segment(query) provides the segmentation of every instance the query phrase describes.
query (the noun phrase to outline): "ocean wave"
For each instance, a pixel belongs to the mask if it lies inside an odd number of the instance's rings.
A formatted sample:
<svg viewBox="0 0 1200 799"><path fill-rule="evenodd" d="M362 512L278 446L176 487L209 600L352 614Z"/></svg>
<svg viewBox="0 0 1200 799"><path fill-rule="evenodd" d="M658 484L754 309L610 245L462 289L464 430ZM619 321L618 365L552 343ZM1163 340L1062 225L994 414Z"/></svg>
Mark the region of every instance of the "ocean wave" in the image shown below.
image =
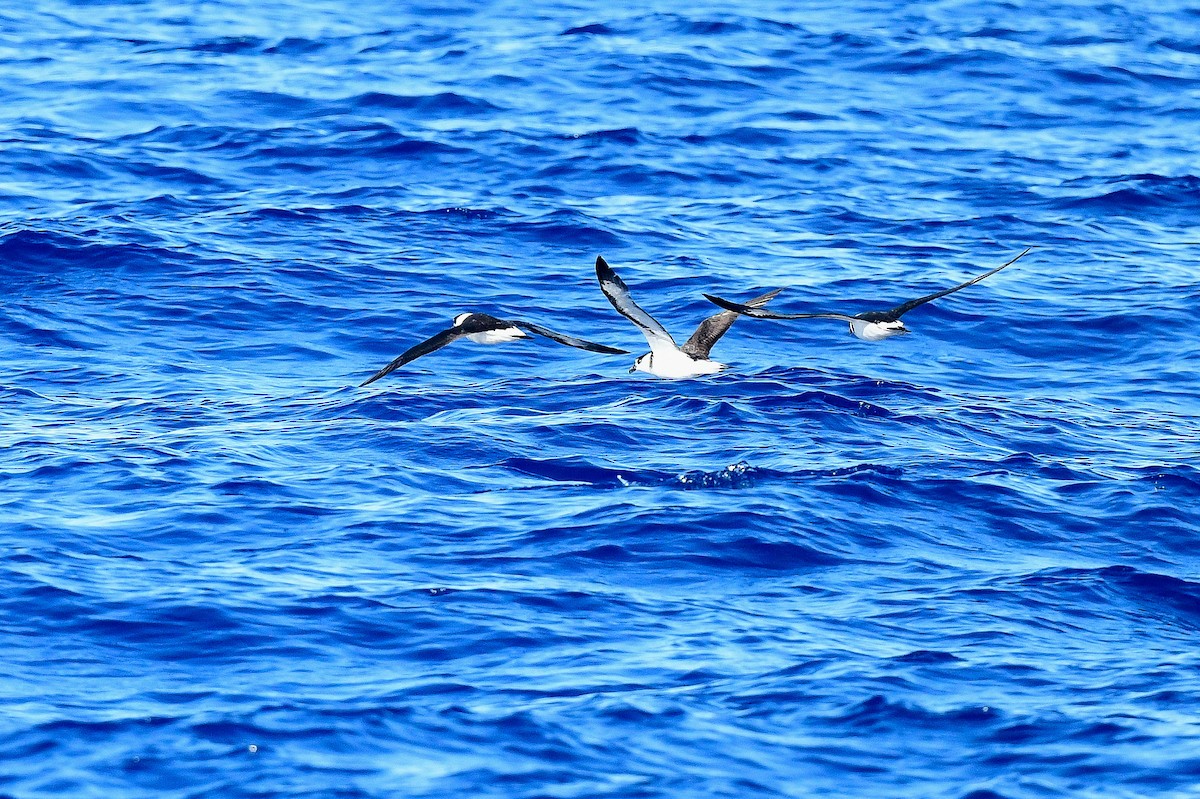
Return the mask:
<svg viewBox="0 0 1200 799"><path fill-rule="evenodd" d="M484 99L470 97L451 92L443 92L431 95L415 96L403 96L377 92L370 92L352 98L348 101L355 106L366 109L384 108L418 112L422 114L445 114L456 117L480 113L487 114L501 109Z"/></svg>
<svg viewBox="0 0 1200 799"><path fill-rule="evenodd" d="M270 30L244 1L106 3L50 1L4 12L8 172L1 193L0 501L5 521L3 789L15 797L594 795L636 797L843 795L1026 799L1100 785L1115 798L1194 794L1192 641L1199 623L1194 510L1200 489L1195 201L1192 12L1054 4L1022 9L1019 25L988 4L796 6L585 10L552 0L528 7L360 7L323 0L272 4L288 30ZM771 306L785 311L881 309L979 275L1030 245L1038 248L1013 269L907 314L913 334L868 344L832 320L738 321L713 349L726 370L707 378L665 381L627 371L649 342L601 293L592 264L603 253L629 282L634 299L681 340L716 310L701 294L739 297L785 286ZM362 389L358 384L390 359L472 311L520 319L630 351L611 357L537 338L488 346L459 340Z"/></svg>
<svg viewBox="0 0 1200 799"><path fill-rule="evenodd" d="M161 270L164 263L192 261L191 256L180 248L153 246L131 242L96 241L96 237L53 232L48 230L22 229L0 235L0 261L13 279L19 280L33 274L61 276L72 270L90 273L96 270Z"/></svg>

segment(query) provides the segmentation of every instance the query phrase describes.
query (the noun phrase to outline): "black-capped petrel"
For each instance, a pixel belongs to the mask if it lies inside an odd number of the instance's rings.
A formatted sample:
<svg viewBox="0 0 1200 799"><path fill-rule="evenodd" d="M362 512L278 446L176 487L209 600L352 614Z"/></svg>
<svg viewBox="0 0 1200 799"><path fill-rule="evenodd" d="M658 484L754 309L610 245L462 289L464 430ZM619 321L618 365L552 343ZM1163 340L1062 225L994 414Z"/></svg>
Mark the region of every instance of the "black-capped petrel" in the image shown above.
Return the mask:
<svg viewBox="0 0 1200 799"><path fill-rule="evenodd" d="M830 318L848 321L851 334L862 340L872 342L880 341L896 335L912 332L901 322L901 317L908 312L928 302L953 293L975 284L1009 266L1030 252L1034 247L1029 247L1010 261L959 285L911 300L888 310L880 311L869 311L852 315L828 312L787 314L737 303L707 294L703 295L709 300L722 308L754 318L773 319Z"/></svg>
<svg viewBox="0 0 1200 799"><path fill-rule="evenodd" d="M536 334L565 345L594 352L613 354L628 354L627 350L610 347L555 332L535 324L518 320L507 320L480 313L462 313L455 317L451 327L412 347L403 353L360 385L365 386L387 375L398 368L422 356L433 352L461 338L465 338L480 344L497 344L531 337L529 333Z"/></svg>
<svg viewBox="0 0 1200 799"><path fill-rule="evenodd" d="M637 358L630 372L643 371L662 378L685 378L717 373L726 366L708 358L711 348L726 332L737 318L738 312L725 311L705 319L682 347L678 346L667 330L656 320L633 301L628 287L601 256L596 259L596 271L601 289L616 310L635 324L644 334L652 351ZM783 289L777 289L748 301L746 307L754 308L766 303Z"/></svg>

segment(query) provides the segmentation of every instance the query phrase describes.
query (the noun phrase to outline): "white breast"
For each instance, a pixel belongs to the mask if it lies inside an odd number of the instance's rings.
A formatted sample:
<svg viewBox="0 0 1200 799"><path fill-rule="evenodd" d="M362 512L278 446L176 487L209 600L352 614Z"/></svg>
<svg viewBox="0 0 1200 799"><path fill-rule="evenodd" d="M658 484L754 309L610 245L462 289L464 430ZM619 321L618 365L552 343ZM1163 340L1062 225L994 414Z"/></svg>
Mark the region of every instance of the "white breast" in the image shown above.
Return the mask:
<svg viewBox="0 0 1200 799"><path fill-rule="evenodd" d="M523 338L529 338L528 334L516 327L507 327L502 329L469 334L465 337L476 343L483 344L498 344L512 341Z"/></svg>
<svg viewBox="0 0 1200 799"><path fill-rule="evenodd" d="M880 341L902 333L906 330L901 322L869 322L856 319L850 322L850 331L859 339L872 342Z"/></svg>
<svg viewBox="0 0 1200 799"><path fill-rule="evenodd" d="M635 363L636 370L646 372L660 378L678 379L718 373L724 369L726 365L710 360L696 360L679 351L665 353L661 351L656 353L650 358L644 356Z"/></svg>

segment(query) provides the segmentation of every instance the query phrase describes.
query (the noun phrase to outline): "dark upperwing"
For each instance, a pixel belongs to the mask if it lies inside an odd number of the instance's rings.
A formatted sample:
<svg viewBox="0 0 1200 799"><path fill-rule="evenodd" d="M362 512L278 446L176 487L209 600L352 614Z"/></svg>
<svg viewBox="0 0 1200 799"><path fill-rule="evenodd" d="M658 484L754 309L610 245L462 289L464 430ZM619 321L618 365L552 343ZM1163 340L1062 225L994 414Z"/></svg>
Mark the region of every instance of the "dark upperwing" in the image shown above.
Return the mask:
<svg viewBox="0 0 1200 799"><path fill-rule="evenodd" d="M422 356L435 351L466 335L472 331L465 331L460 327L453 327L442 331L430 338L412 347L403 353L358 386L365 386L389 374L404 365Z"/></svg>
<svg viewBox="0 0 1200 799"><path fill-rule="evenodd" d="M867 321L897 321L907 312L928 302L961 290L977 283L1011 265L1032 251L1033 247L1028 247L1021 253L1006 263L959 285L924 296L907 302L886 311L876 313L881 319L872 319Z"/></svg>
<svg viewBox="0 0 1200 799"><path fill-rule="evenodd" d="M828 312L820 313L800 313L796 314L780 313L763 308L756 308L746 304L741 304L708 294L702 295L711 302L727 310L753 318L782 320L810 318L830 318L851 321L858 317L844 314Z"/></svg>
<svg viewBox="0 0 1200 799"><path fill-rule="evenodd" d="M518 328L547 338L564 345L598 353L613 354L628 354L629 351L591 342L586 340L555 332L536 324L518 320L510 320L509 324Z"/></svg>
<svg viewBox="0 0 1200 799"><path fill-rule="evenodd" d="M712 347L729 329L740 314L738 311L727 309L704 320L681 348L684 353L694 358L707 359ZM758 308L773 299L783 288L770 291L747 302L744 307L751 308Z"/></svg>

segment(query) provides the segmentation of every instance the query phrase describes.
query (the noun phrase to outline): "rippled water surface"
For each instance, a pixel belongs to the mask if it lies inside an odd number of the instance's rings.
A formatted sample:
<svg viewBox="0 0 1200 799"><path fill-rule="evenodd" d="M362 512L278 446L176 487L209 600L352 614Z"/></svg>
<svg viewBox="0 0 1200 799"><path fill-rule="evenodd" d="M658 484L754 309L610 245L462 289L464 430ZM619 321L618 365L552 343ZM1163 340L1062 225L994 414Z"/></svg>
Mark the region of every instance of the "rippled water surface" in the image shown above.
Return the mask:
<svg viewBox="0 0 1200 799"><path fill-rule="evenodd" d="M977 2L647 3L640 12L565 2L424 4L282 0L36 0L0 10L3 154L0 159L2 611L0 795L11 797L884 797L964 799L1191 797L1200 793L1200 366L1200 171L1200 11L1188 3ZM790 311L879 309L960 282L1029 247L1038 249L1003 273L906 315L913 334L869 345L832 320L739 321L712 353L731 368L700 380L661 380L627 371L646 341L600 294L591 264L601 253L680 341L713 309L701 292L741 298L786 285L773 307ZM359 390L362 379L466 310L517 318L632 351L627 357L593 354L538 339L488 348L460 341Z"/></svg>

